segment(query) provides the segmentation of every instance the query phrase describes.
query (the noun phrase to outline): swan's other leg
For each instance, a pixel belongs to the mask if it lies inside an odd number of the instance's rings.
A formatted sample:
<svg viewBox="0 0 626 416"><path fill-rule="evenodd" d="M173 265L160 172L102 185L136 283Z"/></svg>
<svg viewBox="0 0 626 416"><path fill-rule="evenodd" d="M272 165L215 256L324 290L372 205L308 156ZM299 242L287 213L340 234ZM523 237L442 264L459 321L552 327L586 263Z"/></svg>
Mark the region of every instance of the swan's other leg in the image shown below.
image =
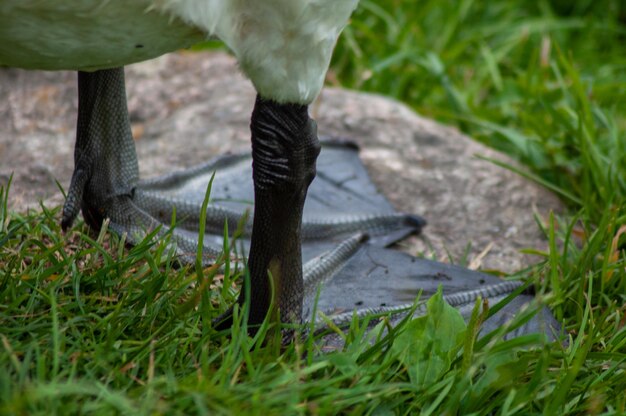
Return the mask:
<svg viewBox="0 0 626 416"><path fill-rule="evenodd" d="M250 273L250 286L249 323L253 325L260 323L269 311L274 288L276 308L271 313L280 313L280 320L284 322L300 322L302 315L303 289L301 245L301 231L303 207L308 187L315 176L315 163L320 150L315 122L308 116L308 106L296 104L280 104L257 96L251 122L252 142L253 176L255 199L254 221L248 262ZM244 302L246 291L244 287L239 298L240 305Z"/></svg>
<svg viewBox="0 0 626 416"><path fill-rule="evenodd" d="M99 230L104 219L110 219L109 227L119 235L126 233L128 243L138 243L147 232L161 226L160 237L166 234L169 223L165 224L152 216L145 208L171 210L173 205L169 201L149 202L147 208L144 200L137 198L137 184L139 180L139 170L126 102L124 71L123 67L92 72L78 72L79 100L77 130L75 149L75 166L62 215L62 228L66 229L71 226L81 209L88 226ZM197 240L175 232L170 239L176 245L177 251L187 261L194 258L197 248ZM203 252L214 259L221 250L206 245ZM223 224L221 217L218 221Z"/></svg>
<svg viewBox="0 0 626 416"><path fill-rule="evenodd" d="M75 168L66 201L63 210L62 226L65 230L71 225L81 208L86 221L93 228L99 229L103 219L116 213L123 214L120 210L131 197L139 178L139 172L134 143L131 132L126 100L123 67L105 70L78 73L78 86L79 98L76 145L74 154Z"/></svg>

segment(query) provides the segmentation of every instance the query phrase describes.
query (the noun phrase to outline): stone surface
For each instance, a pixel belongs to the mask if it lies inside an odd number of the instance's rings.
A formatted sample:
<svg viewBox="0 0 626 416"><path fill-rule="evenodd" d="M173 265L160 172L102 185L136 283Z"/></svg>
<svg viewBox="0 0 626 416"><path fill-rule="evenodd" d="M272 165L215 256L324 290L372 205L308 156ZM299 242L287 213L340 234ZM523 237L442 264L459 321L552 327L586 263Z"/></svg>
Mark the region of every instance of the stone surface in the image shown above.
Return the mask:
<svg viewBox="0 0 626 416"><path fill-rule="evenodd" d="M461 259L471 243L468 259L473 268L495 269L511 272L531 264L532 260L518 251L524 247L544 248L546 243L534 221L534 212L544 217L552 210L559 210L561 205L554 195L512 173L475 157L476 154L511 162L508 158L465 137L456 130L420 117L401 104L379 96L327 88L310 110L318 122L320 133L350 139L361 145L361 155L375 183L399 210L423 215L430 222L423 236L411 238L400 245L404 251L446 261L449 253L454 261ZM249 148L249 119L255 95L252 85L241 76L233 59L222 53L178 53L127 68L127 89L131 119L136 140L142 178L201 163L216 154ZM6 184L12 172L14 177L9 201L11 210L22 210L38 206L41 199L48 205L63 204L62 196L55 183L57 179L67 190L73 167L73 146L77 104L76 75L68 72L31 72L13 69L0 69L0 184Z"/></svg>

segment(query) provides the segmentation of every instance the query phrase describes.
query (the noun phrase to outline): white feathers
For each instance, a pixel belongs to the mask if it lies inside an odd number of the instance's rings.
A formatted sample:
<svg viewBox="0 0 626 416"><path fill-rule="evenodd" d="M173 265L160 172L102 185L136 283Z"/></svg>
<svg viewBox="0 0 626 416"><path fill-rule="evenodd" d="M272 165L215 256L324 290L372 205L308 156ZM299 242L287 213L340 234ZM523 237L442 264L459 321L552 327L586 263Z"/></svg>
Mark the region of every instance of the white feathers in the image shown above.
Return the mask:
<svg viewBox="0 0 626 416"><path fill-rule="evenodd" d="M0 0L0 66L4 65L36 69L74 69L91 70L120 66L154 57L167 52L188 46L206 37L217 37L224 41L238 58L240 66L262 96L276 101L307 104L315 99L322 87L336 40L359 0L131 0L74 0L52 1L30 0Z"/></svg>
<svg viewBox="0 0 626 416"><path fill-rule="evenodd" d="M311 103L320 92L336 41L359 0L162 0L155 6L222 39L236 55L242 69L251 80L260 95L280 102Z"/></svg>
<svg viewBox="0 0 626 416"><path fill-rule="evenodd" d="M151 5L147 10L158 10L177 17L186 22L192 25L202 29L210 36L216 34L218 23L227 17L227 7L230 1L226 0L152 0Z"/></svg>

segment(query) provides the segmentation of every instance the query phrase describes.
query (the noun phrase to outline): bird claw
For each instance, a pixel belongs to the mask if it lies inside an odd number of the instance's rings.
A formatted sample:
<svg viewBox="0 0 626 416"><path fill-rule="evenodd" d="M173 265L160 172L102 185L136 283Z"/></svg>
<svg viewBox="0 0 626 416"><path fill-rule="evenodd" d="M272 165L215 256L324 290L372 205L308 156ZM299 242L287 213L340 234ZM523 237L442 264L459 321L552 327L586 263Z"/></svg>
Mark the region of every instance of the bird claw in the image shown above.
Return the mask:
<svg viewBox="0 0 626 416"><path fill-rule="evenodd" d="M83 199L84 189L86 182L87 184L88 178L86 172L80 169L76 169L73 174L71 182L62 211L61 227L64 232L71 227L73 223L80 211Z"/></svg>

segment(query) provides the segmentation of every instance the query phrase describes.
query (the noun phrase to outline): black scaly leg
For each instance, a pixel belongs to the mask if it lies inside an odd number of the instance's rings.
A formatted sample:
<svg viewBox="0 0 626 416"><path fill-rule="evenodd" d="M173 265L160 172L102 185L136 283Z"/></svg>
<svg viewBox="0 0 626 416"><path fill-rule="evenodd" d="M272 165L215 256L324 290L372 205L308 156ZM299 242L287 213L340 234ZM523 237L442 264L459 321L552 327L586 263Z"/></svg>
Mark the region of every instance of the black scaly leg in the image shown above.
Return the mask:
<svg viewBox="0 0 626 416"><path fill-rule="evenodd" d="M248 323L253 326L261 323L269 311L272 315L272 320L276 321L279 312L281 322L300 323L302 316L303 291L301 245L301 230L303 207L308 187L315 176L315 162L320 150L316 124L308 115L308 107L304 105L283 104L257 97L251 121L253 170L255 197L254 220L248 264L250 272L250 299ZM225 328L231 324L230 310L220 321L218 328ZM280 309L270 311L272 285L275 291L275 305ZM239 297L240 306L245 300L245 286ZM273 279L271 284L269 276Z"/></svg>
<svg viewBox="0 0 626 416"><path fill-rule="evenodd" d="M126 242L137 243L149 232L160 226L159 237L167 235L170 215L165 222L160 222L152 216L149 211L173 211L175 204L165 199L152 204L142 204L141 198L137 203L136 187L140 178L134 141L132 136L126 98L124 72L123 67L92 72L78 72L78 92L79 98L77 132L75 150L75 167L67 197L63 210L61 226L65 230L70 227L81 209L88 225L96 230L100 229L104 219L110 219L109 228L119 235L127 234ZM176 245L178 253L186 259L194 259L198 242L183 235L173 233L172 240ZM205 253L212 261L220 250L205 246ZM193 211L196 216L199 206ZM220 218L219 222L223 225L224 219Z"/></svg>
<svg viewBox="0 0 626 416"><path fill-rule="evenodd" d="M315 163L320 151L316 124L308 115L308 107L303 105L281 104L257 97L251 123L253 162L253 178L255 193L255 211L250 252L248 261L250 272L251 294L249 323L258 324L264 319L269 309L271 297L268 274L272 276L281 322L300 322L302 315L303 289L301 246L301 229L303 208L308 187L315 176Z"/></svg>
<svg viewBox="0 0 626 416"><path fill-rule="evenodd" d="M92 228L99 229L104 218L115 213L118 221L122 221L129 216L126 205L134 190L139 176L136 154L131 132L126 100L123 67L93 72L78 72L79 101L75 155L75 168L63 211L62 226L65 230L71 225L81 208L86 221Z"/></svg>

